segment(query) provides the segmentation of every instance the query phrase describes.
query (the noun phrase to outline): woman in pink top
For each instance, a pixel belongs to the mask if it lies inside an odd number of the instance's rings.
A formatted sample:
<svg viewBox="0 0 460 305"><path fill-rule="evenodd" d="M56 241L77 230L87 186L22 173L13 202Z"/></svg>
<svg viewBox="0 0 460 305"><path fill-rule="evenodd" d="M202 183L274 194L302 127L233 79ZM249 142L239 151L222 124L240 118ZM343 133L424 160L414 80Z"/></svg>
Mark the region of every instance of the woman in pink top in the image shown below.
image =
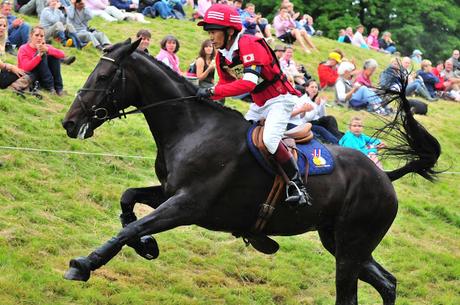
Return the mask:
<svg viewBox="0 0 460 305"><path fill-rule="evenodd" d="M64 52L45 43L45 39L44 28L40 26L36 26L32 28L29 38L29 42L21 46L18 51L18 67L23 70L30 73L33 79L39 82L40 86L45 89L60 96L63 94L63 84L60 65L61 65L60 59L63 59L65 56Z"/></svg>
<svg viewBox="0 0 460 305"><path fill-rule="evenodd" d="M380 48L378 40L379 30L376 28L372 28L370 33L367 38L367 44L369 47L370 48L374 50L379 51Z"/></svg>
<svg viewBox="0 0 460 305"><path fill-rule="evenodd" d="M182 73L179 67L179 59L176 54L180 47L179 41L173 35L168 35L162 40L160 44L161 47L160 51L156 57L156 59L162 62L176 72L181 75Z"/></svg>
<svg viewBox="0 0 460 305"><path fill-rule="evenodd" d="M301 45L303 49L306 53L311 53L307 46L307 43L313 50L315 47L311 41L310 38L305 30L296 29L296 25L295 22L289 14L287 9L282 6L279 11L279 14L274 18L273 23L275 30L277 38L286 43L291 44L297 40Z"/></svg>

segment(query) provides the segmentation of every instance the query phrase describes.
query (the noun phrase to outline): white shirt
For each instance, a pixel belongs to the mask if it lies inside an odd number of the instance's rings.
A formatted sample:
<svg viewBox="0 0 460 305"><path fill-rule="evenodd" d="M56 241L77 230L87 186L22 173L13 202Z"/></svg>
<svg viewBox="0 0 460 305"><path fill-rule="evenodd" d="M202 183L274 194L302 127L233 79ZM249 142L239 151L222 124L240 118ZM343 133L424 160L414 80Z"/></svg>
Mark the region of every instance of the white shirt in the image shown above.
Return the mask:
<svg viewBox="0 0 460 305"><path fill-rule="evenodd" d="M304 94L296 101L296 105L294 106L294 110L295 110L301 107L305 104L309 104L313 106L313 109L310 111L305 113L301 113L293 117L291 117L289 123L299 125L318 119L326 114L325 109L325 103L322 103L319 105L312 101L308 95L309 94Z"/></svg>

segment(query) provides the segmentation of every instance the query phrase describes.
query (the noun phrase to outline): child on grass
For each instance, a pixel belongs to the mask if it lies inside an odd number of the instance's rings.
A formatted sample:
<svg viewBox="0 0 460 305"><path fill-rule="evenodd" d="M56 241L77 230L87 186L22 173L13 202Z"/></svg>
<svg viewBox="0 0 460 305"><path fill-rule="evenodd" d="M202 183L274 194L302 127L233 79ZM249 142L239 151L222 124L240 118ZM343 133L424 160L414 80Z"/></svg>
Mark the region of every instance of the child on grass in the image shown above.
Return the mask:
<svg viewBox="0 0 460 305"><path fill-rule="evenodd" d="M382 165L378 158L378 150L386 146L380 139L370 137L366 135L362 132L363 128L363 122L361 118L357 117L353 117L350 122L349 129L345 134L339 141L339 145L359 150L367 156L381 169L383 169Z"/></svg>

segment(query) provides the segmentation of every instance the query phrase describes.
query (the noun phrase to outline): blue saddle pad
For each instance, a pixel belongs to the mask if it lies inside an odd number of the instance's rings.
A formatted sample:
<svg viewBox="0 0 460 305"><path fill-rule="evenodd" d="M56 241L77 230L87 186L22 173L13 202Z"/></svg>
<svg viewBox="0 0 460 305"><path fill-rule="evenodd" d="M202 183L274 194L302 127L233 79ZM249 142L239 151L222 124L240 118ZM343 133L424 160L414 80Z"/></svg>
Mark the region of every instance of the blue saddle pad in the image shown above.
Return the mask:
<svg viewBox="0 0 460 305"><path fill-rule="evenodd" d="M309 169L308 176L330 174L334 168L334 160L329 150L320 142L313 138L308 144L296 144L298 152L298 158L297 163L301 174L305 176L307 158L309 163ZM249 149L261 166L268 172L273 175L275 175L275 171L273 169L266 161L259 150L252 141L252 132L257 125L255 124L248 129L247 136L247 142Z"/></svg>

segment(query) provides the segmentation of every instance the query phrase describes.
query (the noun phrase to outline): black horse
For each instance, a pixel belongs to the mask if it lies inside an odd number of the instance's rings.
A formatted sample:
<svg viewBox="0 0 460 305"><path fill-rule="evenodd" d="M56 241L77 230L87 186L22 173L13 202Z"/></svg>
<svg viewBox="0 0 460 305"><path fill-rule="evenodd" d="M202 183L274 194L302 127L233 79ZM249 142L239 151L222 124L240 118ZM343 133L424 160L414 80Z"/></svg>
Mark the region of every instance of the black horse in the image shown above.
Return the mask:
<svg viewBox="0 0 460 305"><path fill-rule="evenodd" d="M133 43L129 40L114 46L103 56L79 93L62 123L69 137L89 138L95 129L107 120L122 116L127 107L134 106L144 114L158 149L155 169L161 185L152 187L128 189L121 197L121 219L124 228L114 237L86 257L72 258L65 279L87 281L92 271L107 263L126 245L133 247L140 255L148 259L156 258L159 252L155 241L151 235L181 226L195 224L211 230L230 232L242 236L251 236L257 241L267 235L294 235L317 230L324 246L336 259L336 305L357 304L357 283L359 279L372 285L380 294L385 305L395 304L396 292L396 278L373 259L372 253L389 229L397 213L398 203L392 182L409 172L417 172L429 179L440 152L439 143L414 120L406 103L398 115L405 119L406 140L415 159L396 171L386 173L377 168L366 156L357 151L336 146L328 146L334 156L336 168L330 175L309 177L307 188L314 202L312 207L296 209L280 204L260 236L252 236L250 230L257 218L260 204L264 202L273 182L273 177L265 172L248 150L245 138L250 123L238 112L215 103L195 99L196 87L149 55L136 51L139 41ZM138 221L132 210L136 203L147 204L156 210Z"/></svg>

